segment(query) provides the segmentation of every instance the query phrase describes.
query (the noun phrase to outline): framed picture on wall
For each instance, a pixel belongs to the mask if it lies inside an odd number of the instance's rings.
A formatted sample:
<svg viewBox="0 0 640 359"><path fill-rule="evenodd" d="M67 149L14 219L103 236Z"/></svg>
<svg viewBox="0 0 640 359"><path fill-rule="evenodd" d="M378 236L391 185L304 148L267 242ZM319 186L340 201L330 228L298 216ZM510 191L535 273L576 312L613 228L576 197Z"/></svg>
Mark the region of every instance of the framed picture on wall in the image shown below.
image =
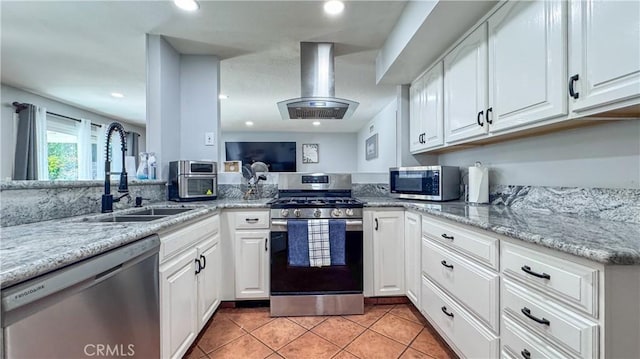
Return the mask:
<svg viewBox="0 0 640 359"><path fill-rule="evenodd" d="M302 144L302 157L303 163L318 163L319 161L319 144Z"/></svg>
<svg viewBox="0 0 640 359"><path fill-rule="evenodd" d="M368 138L365 143L365 150L366 160L368 161L374 159L378 157L378 134L376 133Z"/></svg>

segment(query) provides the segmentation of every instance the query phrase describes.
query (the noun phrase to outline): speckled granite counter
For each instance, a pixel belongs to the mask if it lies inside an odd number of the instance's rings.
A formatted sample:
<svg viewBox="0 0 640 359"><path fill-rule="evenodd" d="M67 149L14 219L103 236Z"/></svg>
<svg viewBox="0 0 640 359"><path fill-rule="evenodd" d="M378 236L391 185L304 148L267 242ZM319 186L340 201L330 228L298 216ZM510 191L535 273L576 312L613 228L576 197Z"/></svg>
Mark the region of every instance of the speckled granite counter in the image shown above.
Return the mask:
<svg viewBox="0 0 640 359"><path fill-rule="evenodd" d="M0 228L0 286L6 287L132 242L136 240L224 208L266 208L269 199L246 201L235 199L222 200L184 204L173 202L155 203L144 208L161 206L194 207L194 210L151 222L105 223L89 221L100 214ZM499 205L468 205L463 202L449 202L439 203L397 200L384 197L359 197L369 207L402 207L469 225L513 238L536 244L606 264L640 264L640 224L611 221L597 218L588 218L571 215L550 214L545 212ZM122 214L141 209L132 208L117 212Z"/></svg>
<svg viewBox="0 0 640 359"><path fill-rule="evenodd" d="M194 210L149 222L127 222L117 223L91 222L91 218L105 216L101 214L90 215L1 228L0 233L0 284L2 288L12 285L104 252L167 229L172 226L192 220L222 208L266 208L268 199L249 201L235 199L206 202L194 202L187 204L172 202L158 203L148 206L117 211L119 215L146 208L161 206L184 207L194 208Z"/></svg>
<svg viewBox="0 0 640 359"><path fill-rule="evenodd" d="M513 208L501 205L469 205L464 202L446 202L440 203L399 200L388 198L378 197L376 198L358 198L367 203L366 207L402 207L483 229L523 241L540 245L605 264L640 264L640 224L611 221L597 218L588 218L571 215L550 214L546 212Z"/></svg>

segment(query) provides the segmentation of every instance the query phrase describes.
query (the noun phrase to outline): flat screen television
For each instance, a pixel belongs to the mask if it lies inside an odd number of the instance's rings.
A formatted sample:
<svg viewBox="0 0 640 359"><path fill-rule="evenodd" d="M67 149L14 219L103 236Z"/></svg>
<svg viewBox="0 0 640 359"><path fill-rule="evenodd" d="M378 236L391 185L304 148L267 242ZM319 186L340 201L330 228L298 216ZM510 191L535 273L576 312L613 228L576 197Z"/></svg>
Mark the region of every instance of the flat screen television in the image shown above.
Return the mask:
<svg viewBox="0 0 640 359"><path fill-rule="evenodd" d="M263 162L267 164L270 172L296 172L296 142L225 142L226 161L242 161L242 164L250 164L257 161Z"/></svg>

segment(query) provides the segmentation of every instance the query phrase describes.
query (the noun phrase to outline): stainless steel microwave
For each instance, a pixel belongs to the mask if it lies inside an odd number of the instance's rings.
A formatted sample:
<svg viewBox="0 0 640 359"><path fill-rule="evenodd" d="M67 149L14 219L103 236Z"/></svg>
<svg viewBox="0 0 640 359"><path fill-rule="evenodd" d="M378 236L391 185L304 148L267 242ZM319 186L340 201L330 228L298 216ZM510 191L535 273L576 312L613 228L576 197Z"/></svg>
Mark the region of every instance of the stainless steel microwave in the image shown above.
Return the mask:
<svg viewBox="0 0 640 359"><path fill-rule="evenodd" d="M404 167L390 168L389 174L390 196L396 198L441 201L455 200L460 198L460 172L458 167L452 166L420 166L416 167Z"/></svg>
<svg viewBox="0 0 640 359"><path fill-rule="evenodd" d="M169 200L176 201L212 200L217 198L217 162L180 160L181 161L171 161L169 164L169 185L168 194Z"/></svg>

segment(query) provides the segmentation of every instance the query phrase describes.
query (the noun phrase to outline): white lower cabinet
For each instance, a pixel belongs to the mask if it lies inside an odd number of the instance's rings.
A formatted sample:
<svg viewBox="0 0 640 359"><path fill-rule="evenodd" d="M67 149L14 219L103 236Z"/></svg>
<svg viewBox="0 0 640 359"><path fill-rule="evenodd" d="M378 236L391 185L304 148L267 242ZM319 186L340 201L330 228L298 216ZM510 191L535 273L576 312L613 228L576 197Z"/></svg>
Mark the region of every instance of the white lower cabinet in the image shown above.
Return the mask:
<svg viewBox="0 0 640 359"><path fill-rule="evenodd" d="M422 246L422 268L423 274L436 283L449 294L462 303L486 325L495 332L499 332L499 274L486 269L463 257L432 242L425 236Z"/></svg>
<svg viewBox="0 0 640 359"><path fill-rule="evenodd" d="M405 251L404 243L405 239L404 230L404 209L379 209L370 211L364 216L369 218L364 225L372 226L371 230L365 232L364 236L371 236L371 238L365 238L365 243L372 243L373 291L373 296L400 296L405 295L405 274L404 269Z"/></svg>
<svg viewBox="0 0 640 359"><path fill-rule="evenodd" d="M509 317L505 316L502 323L501 340L502 348L502 356L506 358L516 358L520 359L525 358L546 358L550 359L563 358L569 358L573 356L561 351L530 330L525 328Z"/></svg>
<svg viewBox="0 0 640 359"><path fill-rule="evenodd" d="M269 250L269 240L270 232L267 230L249 231L241 230L235 232L235 268L236 298L241 299L265 299L269 297L269 273L270 269Z"/></svg>
<svg viewBox="0 0 640 359"><path fill-rule="evenodd" d="M497 358L500 351L499 338L465 310L427 278L422 277L421 309L424 315L459 355L468 358Z"/></svg>
<svg viewBox="0 0 640 359"><path fill-rule="evenodd" d="M564 348L575 356L582 358L592 358L598 356L598 323L583 316L569 310L552 299L536 293L505 278L502 289L503 307L504 314L514 318L521 322L528 329Z"/></svg>
<svg viewBox="0 0 640 359"><path fill-rule="evenodd" d="M405 212L405 260L404 264L405 270L405 279L406 295L416 307L420 307L420 278L421 254L420 250L421 246L421 215L413 212Z"/></svg>
<svg viewBox="0 0 640 359"><path fill-rule="evenodd" d="M202 328L213 314L220 303L221 298L220 293L221 269L220 246L219 233L214 238L198 246L199 260L203 263L203 267L197 275L198 297L198 329Z"/></svg>
<svg viewBox="0 0 640 359"><path fill-rule="evenodd" d="M160 234L161 246L168 249L173 248L162 253L160 259L160 310L161 358L181 358L197 336L199 331L212 315L220 302L220 250L219 218L217 214L200 221L188 224L176 230Z"/></svg>
<svg viewBox="0 0 640 359"><path fill-rule="evenodd" d="M195 259L197 251L193 248L160 268L160 291L161 321L161 358L180 358L198 334L197 311L197 299L196 264Z"/></svg>

